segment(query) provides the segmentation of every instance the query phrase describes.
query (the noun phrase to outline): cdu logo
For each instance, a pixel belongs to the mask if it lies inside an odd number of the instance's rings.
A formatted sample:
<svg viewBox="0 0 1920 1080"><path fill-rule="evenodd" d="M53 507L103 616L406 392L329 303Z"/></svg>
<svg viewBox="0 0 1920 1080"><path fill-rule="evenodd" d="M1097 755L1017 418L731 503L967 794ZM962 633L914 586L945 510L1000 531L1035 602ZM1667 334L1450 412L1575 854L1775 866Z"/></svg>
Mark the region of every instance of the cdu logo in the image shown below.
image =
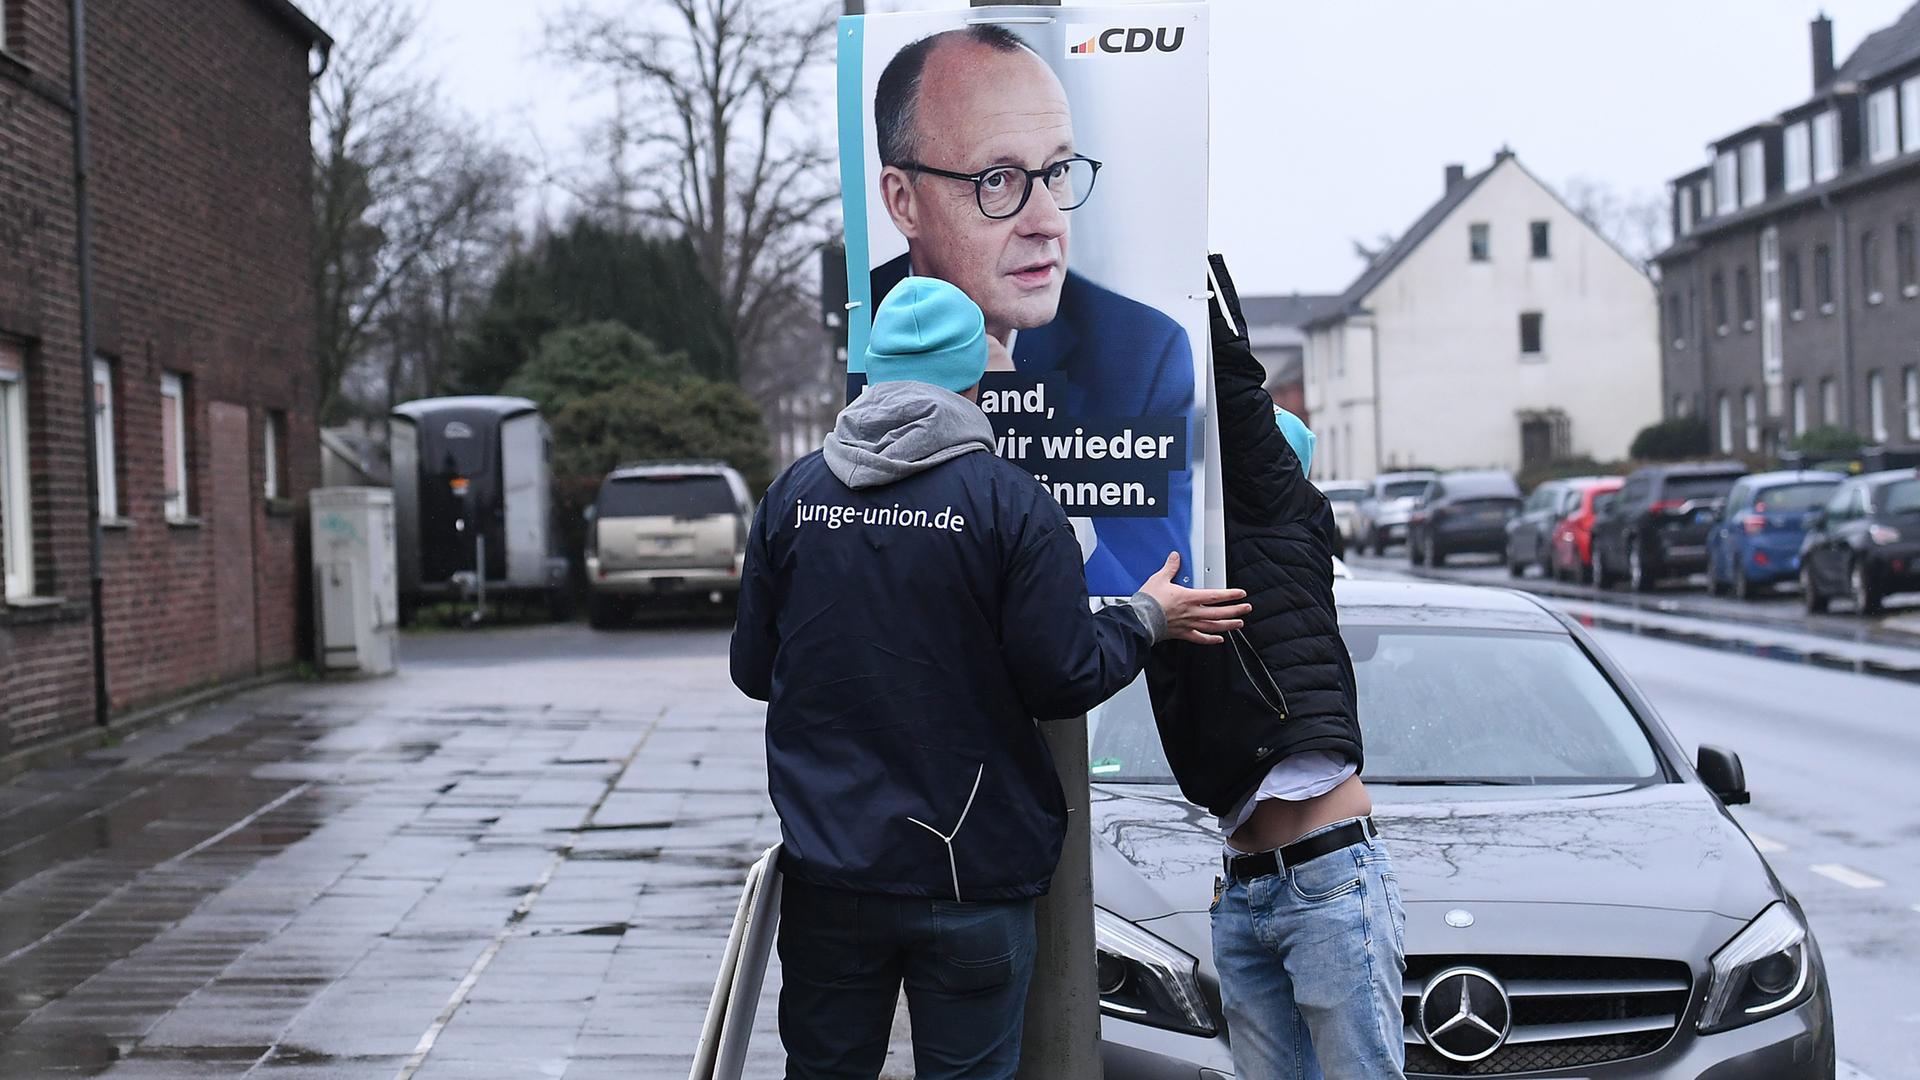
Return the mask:
<svg viewBox="0 0 1920 1080"><path fill-rule="evenodd" d="M1067 28L1067 57L1084 58L1101 54L1160 52L1169 53L1179 49L1184 39L1184 26L1150 28L1138 27L1129 28L1123 27L1102 28L1071 24Z"/></svg>

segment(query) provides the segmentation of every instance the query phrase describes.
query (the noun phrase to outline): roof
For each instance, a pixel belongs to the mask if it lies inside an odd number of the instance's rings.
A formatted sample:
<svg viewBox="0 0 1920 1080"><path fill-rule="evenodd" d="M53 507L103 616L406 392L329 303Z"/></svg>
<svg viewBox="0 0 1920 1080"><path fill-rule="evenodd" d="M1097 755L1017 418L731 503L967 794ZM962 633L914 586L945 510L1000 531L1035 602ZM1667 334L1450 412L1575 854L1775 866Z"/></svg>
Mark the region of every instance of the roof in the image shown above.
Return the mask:
<svg viewBox="0 0 1920 1080"><path fill-rule="evenodd" d="M1336 294L1302 294L1297 292L1289 295L1242 296L1241 302L1242 311L1249 326L1302 326L1317 316L1326 308L1342 298Z"/></svg>
<svg viewBox="0 0 1920 1080"><path fill-rule="evenodd" d="M306 15L290 0L255 0L255 2L305 39L310 47L315 47L325 50L330 49L334 42L332 38Z"/></svg>
<svg viewBox="0 0 1920 1080"><path fill-rule="evenodd" d="M1448 627L1467 629L1516 630L1566 634L1558 619L1531 597L1511 590L1451 584L1376 580L1362 577L1337 581L1335 588L1340 625Z"/></svg>
<svg viewBox="0 0 1920 1080"><path fill-rule="evenodd" d="M474 395L416 399L394 407L393 413L413 420L445 411L468 411L492 413L503 419L524 412L537 411L536 403L521 397Z"/></svg>
<svg viewBox="0 0 1920 1080"><path fill-rule="evenodd" d="M1760 486L1804 482L1836 482L1846 479L1846 475L1836 472L1821 470L1795 470L1789 469L1756 473L1741 478L1746 482Z"/></svg>
<svg viewBox="0 0 1920 1080"><path fill-rule="evenodd" d="M1492 172L1511 157L1503 153L1488 168L1454 185L1384 252L1377 256L1352 284L1341 294L1319 308L1303 325L1309 327L1325 323L1359 311L1365 298L1420 246L1460 204L1470 197Z"/></svg>
<svg viewBox="0 0 1920 1080"><path fill-rule="evenodd" d="M1891 72L1920 61L1920 1L1906 10L1893 24L1869 35L1834 73L1834 83L1865 83Z"/></svg>

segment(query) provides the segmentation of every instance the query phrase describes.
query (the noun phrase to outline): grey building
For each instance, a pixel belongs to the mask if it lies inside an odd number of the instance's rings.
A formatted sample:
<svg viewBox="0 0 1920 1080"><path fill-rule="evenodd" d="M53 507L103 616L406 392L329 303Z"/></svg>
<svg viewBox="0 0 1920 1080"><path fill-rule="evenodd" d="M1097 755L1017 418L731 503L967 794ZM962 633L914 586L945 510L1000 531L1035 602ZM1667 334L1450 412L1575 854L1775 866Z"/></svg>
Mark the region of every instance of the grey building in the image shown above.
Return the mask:
<svg viewBox="0 0 1920 1080"><path fill-rule="evenodd" d="M1334 295L1292 293L1284 295L1247 295L1242 297L1242 309L1248 324L1249 344L1267 372L1266 387L1276 402L1312 424L1305 407L1303 362L1306 338L1303 326L1341 299Z"/></svg>
<svg viewBox="0 0 1920 1080"><path fill-rule="evenodd" d="M1656 258L1661 280L1663 408L1667 416L1704 415L1716 451L1771 455L1813 427L1842 427L1880 444L1920 443L1920 267L1916 263L1916 227L1920 227L1920 3L1866 39L1842 65L1834 66L1831 23L1824 16L1812 22L1812 92L1804 102L1712 143L1709 163L1670 182L1675 244Z"/></svg>

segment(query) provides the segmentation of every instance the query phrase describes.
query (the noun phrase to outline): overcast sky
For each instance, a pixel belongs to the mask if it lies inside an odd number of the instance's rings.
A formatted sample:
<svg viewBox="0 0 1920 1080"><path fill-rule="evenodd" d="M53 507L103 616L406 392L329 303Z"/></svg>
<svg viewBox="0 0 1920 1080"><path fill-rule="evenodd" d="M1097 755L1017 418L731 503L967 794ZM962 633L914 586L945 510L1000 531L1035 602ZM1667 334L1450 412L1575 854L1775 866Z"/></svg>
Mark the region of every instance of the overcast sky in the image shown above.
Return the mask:
<svg viewBox="0 0 1920 1080"><path fill-rule="evenodd" d="M1834 20L1837 63L1868 33L1893 22L1914 0L1612 0L1604 4L1539 0L1212 0L1210 244L1228 254L1243 293L1340 291L1360 269L1351 242L1401 231L1440 195L1444 165L1456 161L1475 173L1505 144L1549 184L1584 176L1625 192L1658 193L1667 179L1705 163L1705 144L1802 100L1811 92L1809 21L1823 9ZM543 25L579 0L419 0L446 98L527 156L559 167L580 158L582 135L606 110L606 99L542 54ZM831 102L822 97L816 121L831 132ZM953 7L956 0L898 0L916 7ZM640 9L647 0L596 0L601 5Z"/></svg>

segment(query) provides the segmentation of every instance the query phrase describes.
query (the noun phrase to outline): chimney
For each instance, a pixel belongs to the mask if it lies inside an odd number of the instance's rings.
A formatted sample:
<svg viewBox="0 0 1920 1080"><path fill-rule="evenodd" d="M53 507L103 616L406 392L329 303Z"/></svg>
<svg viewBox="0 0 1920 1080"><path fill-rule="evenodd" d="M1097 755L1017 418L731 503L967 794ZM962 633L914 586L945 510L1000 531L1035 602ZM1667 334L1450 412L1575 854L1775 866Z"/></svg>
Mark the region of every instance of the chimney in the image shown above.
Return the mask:
<svg viewBox="0 0 1920 1080"><path fill-rule="evenodd" d="M1823 92L1832 81L1835 73L1833 50L1832 22L1823 13L1810 23L1813 77L1813 89L1816 94Z"/></svg>
<svg viewBox="0 0 1920 1080"><path fill-rule="evenodd" d="M1444 190L1449 193L1465 180L1464 165L1460 164L1447 164L1445 168L1445 185Z"/></svg>

